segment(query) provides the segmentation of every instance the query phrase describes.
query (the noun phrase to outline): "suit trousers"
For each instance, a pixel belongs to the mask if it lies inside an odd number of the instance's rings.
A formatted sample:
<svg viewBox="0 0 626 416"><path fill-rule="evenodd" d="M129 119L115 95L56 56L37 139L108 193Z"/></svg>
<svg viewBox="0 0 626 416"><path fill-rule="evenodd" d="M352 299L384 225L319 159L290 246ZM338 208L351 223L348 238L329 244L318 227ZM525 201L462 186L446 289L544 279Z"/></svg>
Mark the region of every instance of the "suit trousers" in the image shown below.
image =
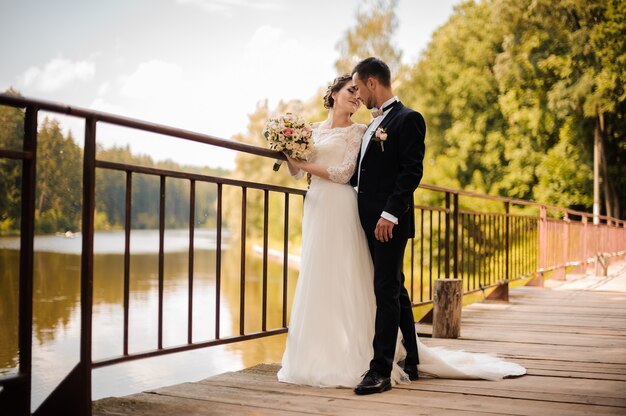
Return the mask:
<svg viewBox="0 0 626 416"><path fill-rule="evenodd" d="M373 231L366 232L368 244L374 265L374 285L376 301L375 335L373 341L374 355L369 368L375 370L384 376L390 376L395 353L398 330L400 327L404 340L404 345L407 351L405 366L414 365L419 363L413 313L409 296L404 284L403 261L407 238L394 236L389 242L381 242L376 239Z"/></svg>

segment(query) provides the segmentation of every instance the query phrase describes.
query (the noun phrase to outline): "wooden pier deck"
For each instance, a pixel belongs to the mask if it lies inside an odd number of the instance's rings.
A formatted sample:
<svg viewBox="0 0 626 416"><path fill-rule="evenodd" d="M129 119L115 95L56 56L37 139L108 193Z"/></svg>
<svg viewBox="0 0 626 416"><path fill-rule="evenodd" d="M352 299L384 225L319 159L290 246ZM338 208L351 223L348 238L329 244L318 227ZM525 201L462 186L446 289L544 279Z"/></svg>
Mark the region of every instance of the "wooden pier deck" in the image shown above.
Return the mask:
<svg viewBox="0 0 626 416"><path fill-rule="evenodd" d="M626 415L626 263L622 262L612 266L609 279L589 276L568 277L568 282L546 281L546 288L522 287L511 289L510 302L477 303L463 308L462 338L454 340L424 338L424 343L434 346L439 345L471 351L493 353L524 365L528 370L528 375L498 382L465 380L422 379L407 385L396 386L388 393L357 397L350 389L323 389L283 384L276 381L277 364L263 364L241 371L222 374L199 382L176 385L119 398L108 398L94 402L94 415L104 416L121 415L291 415L309 414L340 415L471 415L497 414L518 415Z"/></svg>

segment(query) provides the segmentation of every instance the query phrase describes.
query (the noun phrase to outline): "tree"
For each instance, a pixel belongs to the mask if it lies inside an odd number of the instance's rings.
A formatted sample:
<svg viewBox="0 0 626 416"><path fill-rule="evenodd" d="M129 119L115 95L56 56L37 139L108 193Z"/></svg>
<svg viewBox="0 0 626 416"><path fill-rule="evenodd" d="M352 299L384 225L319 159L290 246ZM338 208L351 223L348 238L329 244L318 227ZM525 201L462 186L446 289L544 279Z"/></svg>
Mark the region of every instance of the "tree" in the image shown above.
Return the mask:
<svg viewBox="0 0 626 416"><path fill-rule="evenodd" d="M267 147L267 143L262 134L267 121L272 115L290 112L300 115L310 122L320 121L325 115L325 111L321 105L321 95L305 103L297 100L286 102L280 102L274 111L270 111L266 100L258 103L255 112L249 115L249 122L246 133L237 134L233 139L261 147ZM306 187L304 180L296 181L289 175L287 167L283 165L277 173L272 170L273 161L261 156L240 152L236 158L236 167L232 174L233 178L245 181L252 181L302 189ZM246 196L247 202L246 219L248 236L257 242L262 238L264 207L263 193L259 191L249 190ZM241 190L237 187L227 187L225 191L225 203L228 207L226 214L229 229L233 231L234 235L238 236L241 230ZM270 229L270 238L277 244L282 241L282 229L276 225L282 224L284 215L284 199L272 198L269 206L270 224L275 224ZM300 235L302 200L298 198L290 202L290 212L297 214L291 215L289 241L294 242L300 242Z"/></svg>
<svg viewBox="0 0 626 416"><path fill-rule="evenodd" d="M21 199L20 195L21 173L21 161L0 158L0 235L9 233L19 228L20 209ZM23 146L24 122L24 111L17 108L5 106L0 106L0 149L22 150ZM6 93L19 95L15 90L9 90Z"/></svg>
<svg viewBox="0 0 626 416"><path fill-rule="evenodd" d="M64 137L58 121L45 118L38 131L37 168L37 185L35 194L36 228L38 232L48 233L60 231L77 230L80 226L82 199L82 151L75 142L71 133Z"/></svg>
<svg viewBox="0 0 626 416"><path fill-rule="evenodd" d="M392 38L398 24L395 12L397 0L370 0L361 5L356 14L357 24L346 32L343 38L336 44L341 57L336 61L335 66L339 74L350 73L356 64L361 60L370 56L376 56L388 64L393 74L397 74L401 66L401 53L398 48L393 45Z"/></svg>
<svg viewBox="0 0 626 416"><path fill-rule="evenodd" d="M424 114L427 124L427 149L424 181L488 193L568 206L589 210L594 129L603 141L604 193L607 201L606 212L615 216L623 215L623 195L617 195L626 184L624 177L624 74L626 26L624 1L600 0L590 2L543 0L532 1L493 0L481 2L468 1L457 6L448 22L435 32L431 42L419 61L411 67L398 91L408 104Z"/></svg>
<svg viewBox="0 0 626 416"><path fill-rule="evenodd" d="M519 91L531 92L537 100L524 104L525 108L539 110L542 115L548 115L547 128L553 132L552 141L547 143L549 147L558 146L563 150L568 146L555 143L567 140L573 144L567 163L581 162L589 167L594 135L599 136L601 143L602 171L606 211L609 215L620 216L619 186L615 186L613 178L622 178L619 174L622 164L616 162L623 159L624 153L620 154L619 143L623 138L623 134L611 137L606 136L607 128L614 132L617 120L613 117L626 97L624 90L624 73L619 64L626 62L626 53L623 40L626 35L626 5L620 1L596 1L590 2L541 0L521 3L523 18L514 25L512 31L515 35L507 39L501 61L505 65L496 69L504 83L502 89L512 85ZM565 191L578 195L586 186L574 180ZM558 173L547 180L558 182L561 177ZM509 7L514 2L500 1ZM570 137L564 137L561 133L564 129ZM557 202L550 197L548 202ZM544 175L551 173L543 170Z"/></svg>

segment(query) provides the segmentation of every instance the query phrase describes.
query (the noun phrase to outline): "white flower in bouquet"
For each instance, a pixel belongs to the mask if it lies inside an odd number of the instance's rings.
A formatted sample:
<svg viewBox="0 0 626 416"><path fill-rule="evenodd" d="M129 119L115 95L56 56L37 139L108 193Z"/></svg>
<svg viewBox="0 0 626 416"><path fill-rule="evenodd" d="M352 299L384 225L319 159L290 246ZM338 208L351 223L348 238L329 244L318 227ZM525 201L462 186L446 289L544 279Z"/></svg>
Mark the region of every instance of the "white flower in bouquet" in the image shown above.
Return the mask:
<svg viewBox="0 0 626 416"><path fill-rule="evenodd" d="M283 152L295 159L306 160L312 151L312 140L311 142L312 131L311 127L303 118L292 113L287 113L278 117L270 118L267 122L263 134L268 141L269 147L272 150ZM278 159L272 168L276 171L278 170L282 161Z"/></svg>

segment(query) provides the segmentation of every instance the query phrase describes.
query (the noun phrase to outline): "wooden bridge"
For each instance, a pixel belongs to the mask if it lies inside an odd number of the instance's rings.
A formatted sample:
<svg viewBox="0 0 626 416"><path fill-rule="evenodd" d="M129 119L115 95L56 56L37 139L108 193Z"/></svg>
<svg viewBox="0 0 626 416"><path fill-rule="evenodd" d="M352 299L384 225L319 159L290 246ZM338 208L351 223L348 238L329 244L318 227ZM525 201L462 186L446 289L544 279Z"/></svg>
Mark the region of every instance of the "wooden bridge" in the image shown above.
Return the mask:
<svg viewBox="0 0 626 416"><path fill-rule="evenodd" d="M277 382L278 364L263 364L241 371L222 374L199 382L176 385L120 398L108 398L94 402L92 414L102 416L125 415L285 415L308 414L339 415L474 415L482 414L537 415L626 415L626 261L611 265L608 278L589 275L568 275L565 281L546 281L546 287L518 287L510 290L510 302L487 302L471 304L463 309L462 337L456 340L423 338L425 344L495 354L525 366L529 370L527 375L498 382L469 380L421 379L408 385L396 386L391 392L368 396L357 396L349 389L318 388L289 385ZM427 332L430 327L418 325L418 333Z"/></svg>

